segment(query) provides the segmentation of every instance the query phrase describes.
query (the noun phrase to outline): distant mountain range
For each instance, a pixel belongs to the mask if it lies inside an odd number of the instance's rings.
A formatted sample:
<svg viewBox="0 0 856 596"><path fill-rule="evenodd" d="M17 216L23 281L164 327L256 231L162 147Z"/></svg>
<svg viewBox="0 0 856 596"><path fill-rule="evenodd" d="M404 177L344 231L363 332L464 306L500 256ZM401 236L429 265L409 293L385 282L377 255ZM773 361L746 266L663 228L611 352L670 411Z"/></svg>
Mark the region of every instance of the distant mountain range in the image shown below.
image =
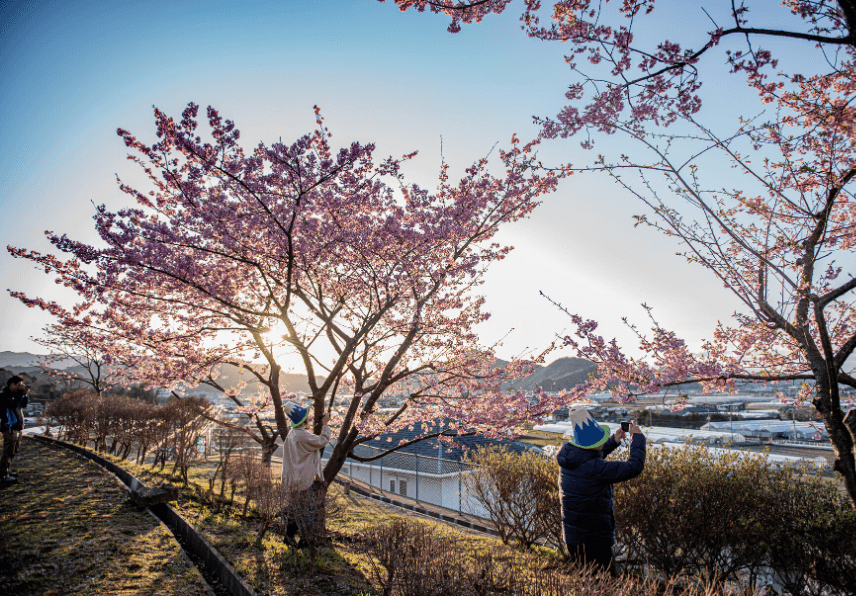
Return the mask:
<svg viewBox="0 0 856 596"><path fill-rule="evenodd" d="M514 388L529 391L539 387L549 391L567 390L588 379L590 374L598 370L596 365L584 359L565 357L557 360L547 366L539 366L534 373L513 384ZM0 367L18 373L26 372L32 374L39 372L43 367L38 366L38 361L46 356L31 353L3 351L0 355ZM231 365L223 365L218 371L218 382L226 388L245 382L249 383L245 391L255 391L254 377L249 373ZM289 392L308 393L309 389L306 375L290 373L281 373L280 378L281 385ZM69 359L57 362L52 368L65 369L69 372L85 373L84 369Z"/></svg>
<svg viewBox="0 0 856 596"><path fill-rule="evenodd" d="M5 368L41 368L38 363L39 360L47 357L47 355L42 355L23 352L2 351L0 354L0 367ZM51 368L64 369L77 365L72 359L64 359L53 364Z"/></svg>

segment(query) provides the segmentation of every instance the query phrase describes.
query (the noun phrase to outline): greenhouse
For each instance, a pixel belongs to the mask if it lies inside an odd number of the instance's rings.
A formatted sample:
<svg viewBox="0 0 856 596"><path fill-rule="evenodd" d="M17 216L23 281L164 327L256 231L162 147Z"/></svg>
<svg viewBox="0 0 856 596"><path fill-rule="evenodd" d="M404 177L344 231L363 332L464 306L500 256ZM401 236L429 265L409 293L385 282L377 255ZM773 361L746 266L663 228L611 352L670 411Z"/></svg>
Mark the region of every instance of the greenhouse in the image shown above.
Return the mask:
<svg viewBox="0 0 856 596"><path fill-rule="evenodd" d="M701 443L711 445L746 442L745 436L737 432L733 433L728 430L701 430L653 426L641 428L650 443L688 443L697 444ZM538 425L533 428L537 431L563 435L572 428L572 423L557 422L552 424ZM618 423L602 423L610 428L610 432L614 433L619 427Z"/></svg>
<svg viewBox="0 0 856 596"><path fill-rule="evenodd" d="M819 422L764 420L760 421L744 420L736 420L732 422L727 421L721 422L710 422L702 426L702 430L720 432L733 428L734 432L753 437L762 438L777 438L799 440L815 440L828 438L828 433L823 424Z"/></svg>

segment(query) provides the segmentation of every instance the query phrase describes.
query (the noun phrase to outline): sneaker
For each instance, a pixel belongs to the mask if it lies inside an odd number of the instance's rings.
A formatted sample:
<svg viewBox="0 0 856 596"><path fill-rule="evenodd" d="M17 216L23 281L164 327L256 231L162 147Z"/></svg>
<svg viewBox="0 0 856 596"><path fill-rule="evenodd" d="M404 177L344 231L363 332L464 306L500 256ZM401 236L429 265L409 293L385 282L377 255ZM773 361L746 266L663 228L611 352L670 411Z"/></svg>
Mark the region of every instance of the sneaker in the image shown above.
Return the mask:
<svg viewBox="0 0 856 596"><path fill-rule="evenodd" d="M11 477L17 478L19 474L17 473L19 472L9 471L8 474L8 476L13 476Z"/></svg>
<svg viewBox="0 0 856 596"><path fill-rule="evenodd" d="M0 477L0 482L9 484L17 482L17 478L14 477L10 475L8 475L1 478Z"/></svg>

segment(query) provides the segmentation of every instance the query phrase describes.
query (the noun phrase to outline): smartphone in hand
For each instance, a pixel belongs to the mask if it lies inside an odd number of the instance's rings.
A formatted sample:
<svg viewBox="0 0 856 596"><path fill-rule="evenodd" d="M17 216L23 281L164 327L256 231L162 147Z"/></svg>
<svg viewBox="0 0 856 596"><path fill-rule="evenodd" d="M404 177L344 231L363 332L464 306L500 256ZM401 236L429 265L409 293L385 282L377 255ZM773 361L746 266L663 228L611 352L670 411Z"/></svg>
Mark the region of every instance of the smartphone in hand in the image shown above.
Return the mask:
<svg viewBox="0 0 856 596"><path fill-rule="evenodd" d="M628 421L621 421L621 430L625 432L625 433L629 431L630 429L630 422Z"/></svg>

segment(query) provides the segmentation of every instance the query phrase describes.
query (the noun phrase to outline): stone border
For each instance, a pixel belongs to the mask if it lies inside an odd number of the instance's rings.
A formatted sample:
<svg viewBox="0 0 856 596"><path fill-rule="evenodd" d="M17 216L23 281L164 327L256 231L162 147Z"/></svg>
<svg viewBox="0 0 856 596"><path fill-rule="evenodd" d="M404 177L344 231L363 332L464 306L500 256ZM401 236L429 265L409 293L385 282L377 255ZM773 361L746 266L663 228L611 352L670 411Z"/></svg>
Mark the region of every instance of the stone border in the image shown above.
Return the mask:
<svg viewBox="0 0 856 596"><path fill-rule="evenodd" d="M203 536L167 503L159 503L147 509L166 525L175 536L180 536L197 558L204 563L209 574L217 579L222 587L234 596L259 596L238 573ZM82 447L39 435L28 435L43 443L62 447L92 461L116 476L132 491L146 487L141 481L119 466ZM210 586L205 581L205 587L211 592ZM180 542L179 546L184 550Z"/></svg>
<svg viewBox="0 0 856 596"><path fill-rule="evenodd" d="M335 481L344 486L349 490L366 497L376 500L448 523L460 526L496 537L500 534L495 529L439 512L435 511L416 505L397 500L368 490L364 488L359 484L346 480L342 480L337 477Z"/></svg>

